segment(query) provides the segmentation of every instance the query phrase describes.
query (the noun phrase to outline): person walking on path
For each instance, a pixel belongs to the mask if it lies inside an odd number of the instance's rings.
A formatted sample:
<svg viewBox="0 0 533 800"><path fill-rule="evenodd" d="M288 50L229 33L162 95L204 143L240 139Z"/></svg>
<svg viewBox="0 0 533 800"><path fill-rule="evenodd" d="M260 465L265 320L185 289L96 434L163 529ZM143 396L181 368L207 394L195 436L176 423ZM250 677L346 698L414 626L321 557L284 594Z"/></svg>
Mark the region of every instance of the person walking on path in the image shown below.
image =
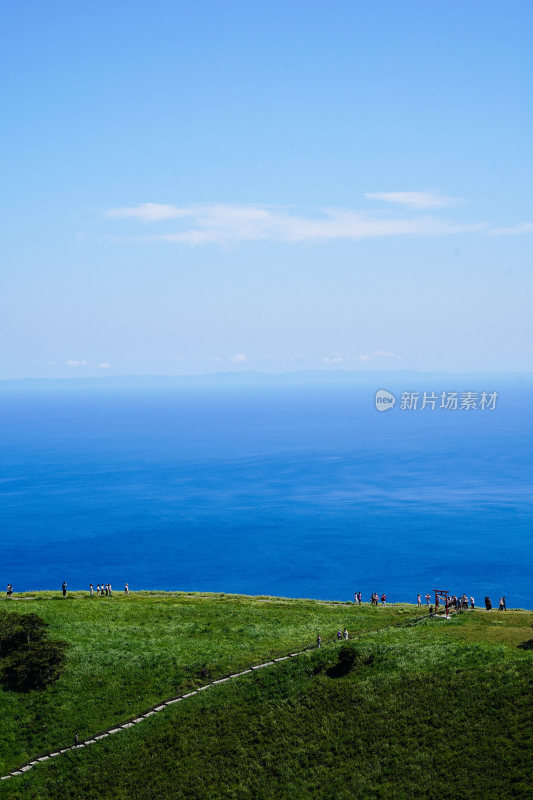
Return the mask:
<svg viewBox="0 0 533 800"><path fill-rule="evenodd" d="M362 592L360 591L359 590L357 598L358 600L358 605L361 605L362 603Z"/></svg>
<svg viewBox="0 0 533 800"><path fill-rule="evenodd" d="M93 584L91 583L89 588L90 590L90 597L93 597L94 593Z"/></svg>
<svg viewBox="0 0 533 800"><path fill-rule="evenodd" d="M337 641L341 641L342 639L342 631L339 629L337 632Z"/></svg>
<svg viewBox="0 0 533 800"><path fill-rule="evenodd" d="M471 610L474 610L475 608L475 603L474 598L472 595L470 598L470 604Z"/></svg>
<svg viewBox="0 0 533 800"><path fill-rule="evenodd" d="M67 583L64 581L62 585L62 591L63 597L66 597L67 591Z"/></svg>
<svg viewBox="0 0 533 800"><path fill-rule="evenodd" d="M343 633L343 635L345 640L348 640L349 636L348 631L345 627Z"/></svg>
<svg viewBox="0 0 533 800"><path fill-rule="evenodd" d="M382 594L381 599L381 604L382 606L386 606L386 594Z"/></svg>
<svg viewBox="0 0 533 800"><path fill-rule="evenodd" d="M12 599L13 589L12 585L10 584L8 584L6 588L6 594L8 599Z"/></svg>
<svg viewBox="0 0 533 800"><path fill-rule="evenodd" d="M129 584L127 583L126 582L124 591L126 596L130 595L129 594Z"/></svg>
<svg viewBox="0 0 533 800"><path fill-rule="evenodd" d="M417 606L420 607L421 607L422 603L421 596L419 593L417 596Z"/></svg>
<svg viewBox="0 0 533 800"><path fill-rule="evenodd" d="M431 597L429 593L426 593L425 598L427 607L428 605L429 607L430 603Z"/></svg>
<svg viewBox="0 0 533 800"><path fill-rule="evenodd" d="M320 634L318 634L317 637L317 647L320 648L321 646L322 639Z"/></svg>
<svg viewBox="0 0 533 800"><path fill-rule="evenodd" d="M78 746L79 742L79 737L78 733L76 733L74 738L74 742L75 746Z"/></svg>

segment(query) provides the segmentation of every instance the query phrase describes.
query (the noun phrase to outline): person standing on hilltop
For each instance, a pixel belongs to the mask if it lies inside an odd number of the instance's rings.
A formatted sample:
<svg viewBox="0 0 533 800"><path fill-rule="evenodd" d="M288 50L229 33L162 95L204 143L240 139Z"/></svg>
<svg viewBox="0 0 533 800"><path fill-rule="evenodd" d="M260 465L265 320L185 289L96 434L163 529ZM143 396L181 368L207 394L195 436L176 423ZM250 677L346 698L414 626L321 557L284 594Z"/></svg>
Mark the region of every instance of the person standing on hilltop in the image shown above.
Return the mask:
<svg viewBox="0 0 533 800"><path fill-rule="evenodd" d="M421 596L419 593L417 596L417 606L420 607L421 607L422 603Z"/></svg>
<svg viewBox="0 0 533 800"><path fill-rule="evenodd" d="M124 591L126 596L130 595L129 594L129 584L127 583L126 582Z"/></svg>
<svg viewBox="0 0 533 800"><path fill-rule="evenodd" d="M62 591L63 597L66 597L67 591L67 583L64 581L62 585Z"/></svg>

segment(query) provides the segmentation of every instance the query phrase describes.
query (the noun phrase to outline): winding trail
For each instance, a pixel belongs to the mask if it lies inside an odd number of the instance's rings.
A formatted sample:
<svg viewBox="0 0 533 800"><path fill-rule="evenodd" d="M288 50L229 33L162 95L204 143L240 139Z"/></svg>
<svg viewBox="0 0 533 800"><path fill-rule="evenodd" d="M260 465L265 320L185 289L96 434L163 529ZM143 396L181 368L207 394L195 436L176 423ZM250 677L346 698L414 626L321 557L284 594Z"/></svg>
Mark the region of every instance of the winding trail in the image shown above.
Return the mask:
<svg viewBox="0 0 533 800"><path fill-rule="evenodd" d="M315 644L302 650L255 665L237 673L233 673L210 682L194 690L184 693L151 707L148 711L120 725L113 726L90 738L73 745L52 752L46 753L30 761L26 762L21 766L0 778L1 782L17 776L23 775L37 765L59 756L67 752L83 749L121 731L126 730L140 723L169 706L194 696L212 687L253 672L302 655L307 652L318 649ZM403 627L417 623L427 617L423 615L410 620L403 621L399 624L362 632L352 637L352 641L366 635L392 628ZM324 646L336 642L336 638L322 642Z"/></svg>

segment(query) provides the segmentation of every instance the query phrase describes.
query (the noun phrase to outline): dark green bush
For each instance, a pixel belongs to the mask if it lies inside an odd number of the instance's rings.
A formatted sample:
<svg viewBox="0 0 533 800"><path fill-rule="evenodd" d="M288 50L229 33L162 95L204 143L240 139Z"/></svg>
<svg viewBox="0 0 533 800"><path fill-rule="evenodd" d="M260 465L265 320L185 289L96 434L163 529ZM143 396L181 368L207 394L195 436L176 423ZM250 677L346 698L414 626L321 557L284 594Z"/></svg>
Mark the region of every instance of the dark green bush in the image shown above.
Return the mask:
<svg viewBox="0 0 533 800"><path fill-rule="evenodd" d="M41 641L44 637L46 632L47 623L34 613L23 615L13 612L9 613L4 611L0 611L0 658L5 657L22 646L31 642Z"/></svg>
<svg viewBox="0 0 533 800"><path fill-rule="evenodd" d="M14 691L23 692L34 690L41 690L60 676L65 655L66 642L45 639L47 623L35 614L24 615L2 612L0 616L0 680L4 688Z"/></svg>

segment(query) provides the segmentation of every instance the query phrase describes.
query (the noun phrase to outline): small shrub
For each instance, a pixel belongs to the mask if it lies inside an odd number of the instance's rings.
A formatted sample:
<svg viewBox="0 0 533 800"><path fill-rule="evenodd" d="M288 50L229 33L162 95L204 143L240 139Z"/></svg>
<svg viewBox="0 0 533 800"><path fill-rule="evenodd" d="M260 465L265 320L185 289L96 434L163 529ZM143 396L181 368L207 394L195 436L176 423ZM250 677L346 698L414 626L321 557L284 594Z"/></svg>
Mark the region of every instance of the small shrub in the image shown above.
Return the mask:
<svg viewBox="0 0 533 800"><path fill-rule="evenodd" d="M43 689L58 678L61 672L65 653L66 643L61 641L51 641L46 639L47 623L35 614L23 614L2 612L0 616L0 680L5 689L21 692Z"/></svg>
<svg viewBox="0 0 533 800"><path fill-rule="evenodd" d="M65 653L66 643L59 641L41 641L28 643L13 652L3 660L2 669L2 683L6 689L19 692L25 692L33 690L43 690L48 685L59 678L63 663Z"/></svg>
<svg viewBox="0 0 533 800"><path fill-rule="evenodd" d="M44 637L46 632L47 623L34 613L24 615L14 612L10 613L3 610L0 614L0 657L5 657L22 646L31 642L41 641Z"/></svg>

